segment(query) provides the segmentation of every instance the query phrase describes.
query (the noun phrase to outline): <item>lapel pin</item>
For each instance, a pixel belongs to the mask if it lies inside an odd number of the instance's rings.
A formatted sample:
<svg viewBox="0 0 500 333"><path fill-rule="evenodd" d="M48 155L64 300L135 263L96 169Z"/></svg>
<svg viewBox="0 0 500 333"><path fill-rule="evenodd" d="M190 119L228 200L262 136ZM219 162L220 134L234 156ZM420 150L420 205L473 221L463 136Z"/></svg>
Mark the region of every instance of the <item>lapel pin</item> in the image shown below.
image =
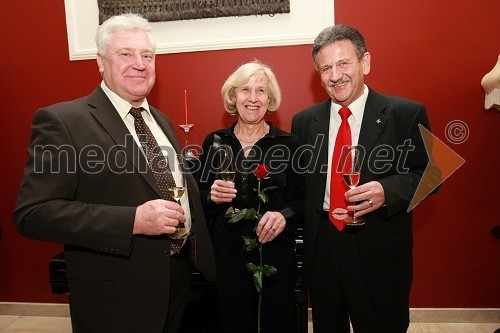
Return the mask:
<svg viewBox="0 0 500 333"><path fill-rule="evenodd" d="M377 119L376 122L378 124L380 124L382 122L381 119Z"/></svg>

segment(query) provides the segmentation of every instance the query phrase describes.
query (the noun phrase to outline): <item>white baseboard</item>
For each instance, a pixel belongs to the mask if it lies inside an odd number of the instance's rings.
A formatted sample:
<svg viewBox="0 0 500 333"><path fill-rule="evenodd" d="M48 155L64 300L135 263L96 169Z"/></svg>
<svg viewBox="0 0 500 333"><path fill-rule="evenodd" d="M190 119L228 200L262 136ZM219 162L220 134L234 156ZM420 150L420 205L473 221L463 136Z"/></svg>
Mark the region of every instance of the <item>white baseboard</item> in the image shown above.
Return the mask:
<svg viewBox="0 0 500 333"><path fill-rule="evenodd" d="M421 323L500 323L500 308L412 308L410 311L410 322Z"/></svg>
<svg viewBox="0 0 500 333"><path fill-rule="evenodd" d="M410 321L416 323L500 323L500 308L410 308ZM29 316L58 317L70 317L69 304L39 303L0 302L0 315ZM309 310L309 318L311 318L311 307Z"/></svg>
<svg viewBox="0 0 500 333"><path fill-rule="evenodd" d="M0 302L0 315L28 316L56 317L70 317L69 304L42 303L33 303L11 302Z"/></svg>
<svg viewBox="0 0 500 333"><path fill-rule="evenodd" d="M500 308L410 308L410 322L417 323L500 323ZM309 319L311 322L312 311L309 307Z"/></svg>

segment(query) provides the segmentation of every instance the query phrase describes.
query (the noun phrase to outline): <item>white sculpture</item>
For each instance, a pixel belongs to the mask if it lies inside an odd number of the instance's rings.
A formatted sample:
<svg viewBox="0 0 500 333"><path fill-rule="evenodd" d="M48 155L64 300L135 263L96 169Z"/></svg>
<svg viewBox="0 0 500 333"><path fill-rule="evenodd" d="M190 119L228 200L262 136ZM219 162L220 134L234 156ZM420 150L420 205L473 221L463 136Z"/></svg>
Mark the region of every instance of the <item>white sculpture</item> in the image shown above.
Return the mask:
<svg viewBox="0 0 500 333"><path fill-rule="evenodd" d="M498 60L496 64L492 70L483 77L481 84L486 94L485 99L485 109L493 108L500 112L500 54Z"/></svg>

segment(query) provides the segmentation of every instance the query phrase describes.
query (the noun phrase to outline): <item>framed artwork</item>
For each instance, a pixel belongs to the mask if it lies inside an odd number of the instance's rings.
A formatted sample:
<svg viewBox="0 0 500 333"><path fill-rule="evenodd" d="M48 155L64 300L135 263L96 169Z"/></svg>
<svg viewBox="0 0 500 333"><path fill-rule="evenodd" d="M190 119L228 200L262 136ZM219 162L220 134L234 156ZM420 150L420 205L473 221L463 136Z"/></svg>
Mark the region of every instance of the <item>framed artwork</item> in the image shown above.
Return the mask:
<svg viewBox="0 0 500 333"><path fill-rule="evenodd" d="M324 28L334 23L334 0L290 0L290 12L282 14L262 15L234 16L169 21L163 22L152 22L153 32L157 45L157 54L188 52L227 49L310 44L319 32ZM94 39L96 30L99 24L98 0L65 0L66 19L70 60L96 59L96 49ZM215 4L219 1L229 0L198 0L198 2Z"/></svg>
<svg viewBox="0 0 500 333"><path fill-rule="evenodd" d="M290 13L290 0L207 0L101 0L97 0L99 12L99 24L101 24L110 17L124 13L136 13L141 15L150 22L156 22L186 20L235 16L262 15L286 13Z"/></svg>

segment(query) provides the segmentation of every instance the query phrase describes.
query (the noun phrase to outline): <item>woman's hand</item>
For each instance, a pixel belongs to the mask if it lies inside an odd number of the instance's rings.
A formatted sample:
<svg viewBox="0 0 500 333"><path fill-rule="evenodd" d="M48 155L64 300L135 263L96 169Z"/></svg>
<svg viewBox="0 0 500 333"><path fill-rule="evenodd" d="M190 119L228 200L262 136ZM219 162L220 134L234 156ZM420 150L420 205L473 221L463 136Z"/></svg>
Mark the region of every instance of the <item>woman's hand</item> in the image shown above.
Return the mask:
<svg viewBox="0 0 500 333"><path fill-rule="evenodd" d="M256 233L261 243L266 243L271 241L277 237L286 227L286 219L281 213L273 211L267 211L262 217L258 223Z"/></svg>
<svg viewBox="0 0 500 333"><path fill-rule="evenodd" d="M211 186L210 197L211 201L217 204L227 203L231 202L236 196L237 191L234 183L218 179L214 181L213 185Z"/></svg>

